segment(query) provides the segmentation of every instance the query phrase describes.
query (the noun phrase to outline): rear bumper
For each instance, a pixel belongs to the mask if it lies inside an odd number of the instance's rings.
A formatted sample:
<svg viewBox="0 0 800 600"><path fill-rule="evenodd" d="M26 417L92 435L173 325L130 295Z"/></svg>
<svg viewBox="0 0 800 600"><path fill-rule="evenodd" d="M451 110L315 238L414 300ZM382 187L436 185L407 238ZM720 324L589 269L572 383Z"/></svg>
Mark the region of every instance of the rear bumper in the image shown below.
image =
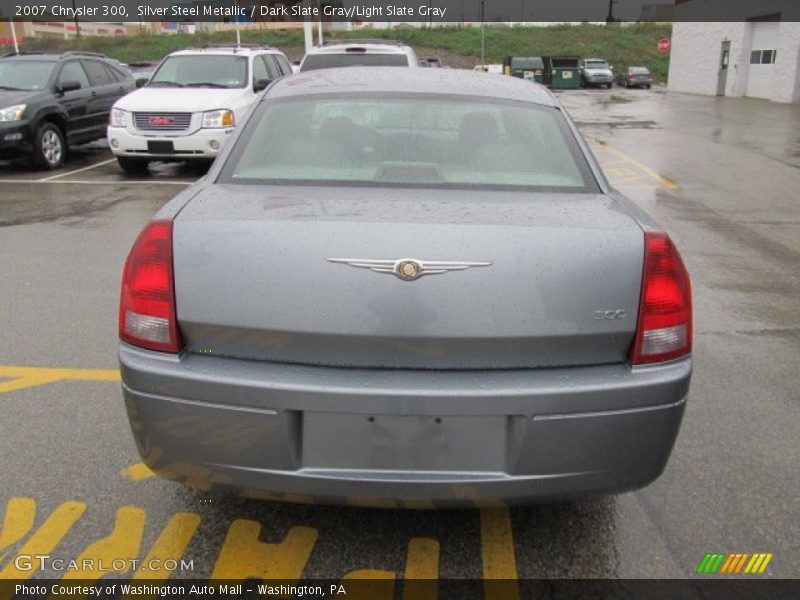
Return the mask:
<svg viewBox="0 0 800 600"><path fill-rule="evenodd" d="M679 430L691 374L691 359L635 370L619 365L554 370L474 371L401 371L330 368L266 363L190 355L178 358L121 346L120 354L126 407L139 451L147 465L161 475L205 489L228 486L248 495L281 500L402 506L446 506L498 501L513 504L619 492L643 487L662 473Z"/></svg>

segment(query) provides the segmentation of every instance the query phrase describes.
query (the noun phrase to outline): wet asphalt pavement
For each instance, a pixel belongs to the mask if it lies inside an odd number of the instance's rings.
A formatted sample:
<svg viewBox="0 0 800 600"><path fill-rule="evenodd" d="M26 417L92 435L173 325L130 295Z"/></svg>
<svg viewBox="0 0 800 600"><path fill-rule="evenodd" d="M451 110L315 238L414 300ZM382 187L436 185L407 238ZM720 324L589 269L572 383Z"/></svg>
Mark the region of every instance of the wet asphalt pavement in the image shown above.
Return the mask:
<svg viewBox="0 0 800 600"><path fill-rule="evenodd" d="M651 91L613 89L563 92L558 94L587 137L611 181L665 226L682 252L693 279L695 306L695 375L682 429L665 474L647 489L611 498L524 508L445 511L417 511L322 507L202 494L153 477L139 465L115 376L118 289L122 262L140 228L159 207L198 175L177 165L158 165L152 179L125 177L102 144L80 150L63 171L44 173L0 162L0 512L5 508L5 530L0 530L0 577L17 576L10 557L29 549L32 532L64 522L50 554L64 559L98 555L142 557L156 546L163 556L194 559L194 565L175 574L192 578L223 574L340 578L355 570L367 575L462 577L691 577L707 551L775 553L764 577L796 577L800 572L800 426L800 108L757 100L705 98ZM31 367L67 369L63 371L24 370ZM54 575L45 570L21 576Z"/></svg>

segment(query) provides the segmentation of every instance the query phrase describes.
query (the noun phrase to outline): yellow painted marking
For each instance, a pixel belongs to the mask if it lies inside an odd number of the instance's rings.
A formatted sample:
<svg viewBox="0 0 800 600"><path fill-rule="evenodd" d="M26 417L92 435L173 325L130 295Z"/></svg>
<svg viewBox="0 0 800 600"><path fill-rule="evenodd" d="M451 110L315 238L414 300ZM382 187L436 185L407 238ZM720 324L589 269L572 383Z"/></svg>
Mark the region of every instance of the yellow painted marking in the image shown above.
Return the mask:
<svg viewBox="0 0 800 600"><path fill-rule="evenodd" d="M87 507L84 503L76 502L66 502L57 507L53 512L20 549L16 555L38 555L49 554L57 545L83 513ZM30 570L22 570L17 568L14 561L10 561L0 572L0 580L9 579L28 580L38 569L38 563L34 562Z"/></svg>
<svg viewBox="0 0 800 600"><path fill-rule="evenodd" d="M637 167L651 177L658 181L665 188L673 190L678 189L677 183L670 179L658 173L649 167L623 152L609 146L604 142L599 141L595 138L587 138L590 143L602 146L603 151L608 152L625 161Z"/></svg>
<svg viewBox="0 0 800 600"><path fill-rule="evenodd" d="M343 576L340 583L345 586L348 600L392 600L394 597L395 577L395 573L391 571L373 570L364 569L351 571Z"/></svg>
<svg viewBox="0 0 800 600"><path fill-rule="evenodd" d="M34 500L30 498L12 497L7 504L2 529L0 529L0 552L19 541L29 532L33 525L36 511L36 504ZM0 559L4 558L3 554Z"/></svg>
<svg viewBox="0 0 800 600"><path fill-rule="evenodd" d="M132 481L139 481L153 477L156 475L142 462L138 462L122 470L120 473L125 479Z"/></svg>
<svg viewBox="0 0 800 600"><path fill-rule="evenodd" d="M482 557L485 600L518 600L519 594L517 570L510 517L507 508L481 508L480 513Z"/></svg>
<svg viewBox="0 0 800 600"><path fill-rule="evenodd" d="M166 560L179 560L182 556L195 533L201 520L200 516L195 513L188 513L182 512L174 515L166 525L142 562L145 567L157 559L162 568ZM163 568L159 570L137 570L133 578L135 580L143 579L150 580L165 580L170 578L172 572Z"/></svg>
<svg viewBox="0 0 800 600"><path fill-rule="evenodd" d="M81 568L65 572L62 581L75 580L81 580L85 582L92 582L107 574L112 573L116 575L127 573L130 569L130 561L137 558L139 554L144 530L145 518L145 511L139 508L127 506L117 510L114 527L109 535L94 542L87 546L75 560ZM111 571L100 571L101 566L106 569L114 569ZM86 598L83 594L72 598ZM83 568L85 564L88 568Z"/></svg>
<svg viewBox="0 0 800 600"><path fill-rule="evenodd" d="M425 538L414 538L409 542L404 579L403 600L436 600L438 592L439 562L439 542L433 539Z"/></svg>
<svg viewBox="0 0 800 600"><path fill-rule="evenodd" d="M300 578L318 537L318 532L315 528L295 526L290 529L283 541L276 543L267 543L259 541L261 525L258 521L238 519L231 524L211 575L212 579L224 579L236 581L242 581L248 578L254 578L270 580L288 580L282 583L295 583Z"/></svg>
<svg viewBox="0 0 800 600"><path fill-rule="evenodd" d="M765 556L764 560L760 566L758 573L764 573L765 570L767 566L773 557L773 553L769 553Z"/></svg>
<svg viewBox="0 0 800 600"><path fill-rule="evenodd" d="M16 366L0 366L0 377L10 380L0 382L0 394L26 388L44 385L64 380L75 380L104 381L111 382L120 380L119 370L75 369L28 367Z"/></svg>

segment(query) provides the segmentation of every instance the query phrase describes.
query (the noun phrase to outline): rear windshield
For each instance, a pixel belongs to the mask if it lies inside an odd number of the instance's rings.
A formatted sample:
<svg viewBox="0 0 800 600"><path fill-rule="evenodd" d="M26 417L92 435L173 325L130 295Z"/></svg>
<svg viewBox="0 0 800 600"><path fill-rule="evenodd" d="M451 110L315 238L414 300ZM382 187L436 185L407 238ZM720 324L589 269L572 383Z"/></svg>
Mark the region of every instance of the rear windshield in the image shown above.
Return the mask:
<svg viewBox="0 0 800 600"><path fill-rule="evenodd" d="M305 59L301 66L301 71L307 71L320 69L344 67L365 66L383 67L388 66L409 67L409 61L405 54L380 54L358 53L348 53L346 54L324 54L308 55Z"/></svg>
<svg viewBox="0 0 800 600"><path fill-rule="evenodd" d="M628 71L632 74L649 74L649 70L647 68L643 67L630 67Z"/></svg>
<svg viewBox="0 0 800 600"><path fill-rule="evenodd" d="M584 65L588 68L593 69L607 68L607 63L604 61L585 61Z"/></svg>
<svg viewBox="0 0 800 600"><path fill-rule="evenodd" d="M9 91L20 90L30 91L37 90L42 90L46 87L55 66L55 62L47 61L19 60L0 61L0 89Z"/></svg>
<svg viewBox="0 0 800 600"><path fill-rule="evenodd" d="M563 116L557 109L528 103L494 101L476 98L408 94L399 96L308 96L261 103L238 140L222 171L221 181L248 183L326 184L463 188L518 188L581 192L596 191L596 184Z"/></svg>
<svg viewBox="0 0 800 600"><path fill-rule="evenodd" d="M217 55L184 55L168 57L160 66L148 85L153 86L174 87L243 88L247 83L247 58L239 56Z"/></svg>

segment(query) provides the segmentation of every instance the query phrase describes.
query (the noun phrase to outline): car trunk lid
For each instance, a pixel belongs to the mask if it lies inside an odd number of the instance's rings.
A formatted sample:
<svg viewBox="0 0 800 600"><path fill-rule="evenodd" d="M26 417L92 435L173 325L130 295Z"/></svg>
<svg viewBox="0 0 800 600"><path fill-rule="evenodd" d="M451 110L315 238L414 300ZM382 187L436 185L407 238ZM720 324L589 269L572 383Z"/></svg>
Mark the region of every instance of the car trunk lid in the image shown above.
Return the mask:
<svg viewBox="0 0 800 600"><path fill-rule="evenodd" d="M262 360L348 367L466 369L528 368L624 362L635 331L643 261L643 233L637 222L611 198L605 195L474 191L219 185L201 191L180 213L174 225L175 284L178 322L189 352ZM329 259L402 260L492 263L404 281L394 275Z"/></svg>

